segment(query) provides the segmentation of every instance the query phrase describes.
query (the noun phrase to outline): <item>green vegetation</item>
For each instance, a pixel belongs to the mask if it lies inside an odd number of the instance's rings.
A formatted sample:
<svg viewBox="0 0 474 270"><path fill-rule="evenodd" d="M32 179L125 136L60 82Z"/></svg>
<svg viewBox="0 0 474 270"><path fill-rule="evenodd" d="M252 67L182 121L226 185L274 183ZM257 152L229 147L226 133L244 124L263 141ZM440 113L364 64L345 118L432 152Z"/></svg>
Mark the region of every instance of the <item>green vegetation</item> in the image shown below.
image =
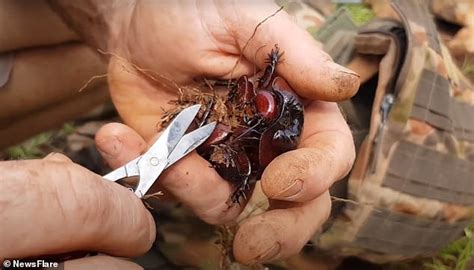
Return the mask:
<svg viewBox="0 0 474 270"><path fill-rule="evenodd" d="M455 241L441 251L438 256L432 259L432 262L425 264L427 269L438 270L468 270L469 262L473 259L474 251L474 219L470 226L465 229L465 236Z"/></svg>
<svg viewBox="0 0 474 270"><path fill-rule="evenodd" d="M467 76L474 75L474 57L472 56L466 56L464 59L464 61L461 68L462 72Z"/></svg>
<svg viewBox="0 0 474 270"><path fill-rule="evenodd" d="M11 147L7 149L7 154L10 159L27 159L38 158L43 157L45 153L41 149L41 147L51 141L52 136L52 132L50 131L39 134L32 138L24 142L19 145Z"/></svg>
<svg viewBox="0 0 474 270"><path fill-rule="evenodd" d="M64 137L74 132L75 128L72 123L65 123L61 129L44 132L37 135L18 145L11 147L6 150L7 156L11 159L27 159L40 158L48 154L51 151L44 151L47 149L51 150L51 148L55 149L51 144L54 138Z"/></svg>
<svg viewBox="0 0 474 270"><path fill-rule="evenodd" d="M339 3L338 8L343 7L347 9L352 19L357 26L360 26L372 20L375 16L374 12L366 5L362 4L358 4L352 3L350 4L340 4Z"/></svg>

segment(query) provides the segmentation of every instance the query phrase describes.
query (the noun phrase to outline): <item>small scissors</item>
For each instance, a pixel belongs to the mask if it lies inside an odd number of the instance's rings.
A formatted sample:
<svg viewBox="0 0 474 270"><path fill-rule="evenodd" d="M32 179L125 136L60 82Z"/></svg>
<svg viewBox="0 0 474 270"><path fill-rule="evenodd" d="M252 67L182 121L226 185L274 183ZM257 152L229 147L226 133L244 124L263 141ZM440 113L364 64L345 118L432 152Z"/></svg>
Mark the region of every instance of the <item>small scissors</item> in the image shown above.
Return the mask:
<svg viewBox="0 0 474 270"><path fill-rule="evenodd" d="M201 105L194 105L181 111L164 131L155 143L142 155L102 177L106 179L114 182L124 178L138 176L139 180L138 184L134 192L141 199L152 186L163 171L174 163L188 154L193 150L204 142L211 134L216 126L216 122L205 125L185 135L184 134L191 124L199 111Z"/></svg>

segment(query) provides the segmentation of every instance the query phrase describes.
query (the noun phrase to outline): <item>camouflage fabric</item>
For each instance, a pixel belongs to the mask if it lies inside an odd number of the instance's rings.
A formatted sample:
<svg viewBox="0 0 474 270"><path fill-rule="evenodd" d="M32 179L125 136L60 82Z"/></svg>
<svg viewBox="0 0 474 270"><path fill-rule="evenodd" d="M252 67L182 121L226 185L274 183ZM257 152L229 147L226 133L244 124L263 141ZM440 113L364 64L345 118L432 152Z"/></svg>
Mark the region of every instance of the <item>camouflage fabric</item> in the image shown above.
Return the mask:
<svg viewBox="0 0 474 270"><path fill-rule="evenodd" d="M458 31L455 36L448 41L448 47L456 58L462 58L466 57L470 59L474 59L474 15L474 2L469 0L460 0L456 1L448 0L433 0L430 5L431 9L435 16L451 23L464 27Z"/></svg>
<svg viewBox="0 0 474 270"><path fill-rule="evenodd" d="M449 22L460 25L465 26L474 26L474 16L471 15L474 13L474 2L470 0L455 0L457 1L450 0L432 0L430 6L431 6L431 10L436 16L440 17Z"/></svg>
<svg viewBox="0 0 474 270"><path fill-rule="evenodd" d="M320 26L321 26L325 19L321 14L312 8L307 4L301 1L295 0L275 0L275 3L279 5L279 6L283 6L285 11L292 16L295 22L301 27L305 29L312 34L316 33Z"/></svg>
<svg viewBox="0 0 474 270"><path fill-rule="evenodd" d="M325 233L314 237L314 241L321 247L343 255L354 255L378 262L383 262L430 255L460 236L473 216L474 196L474 89L454 64L446 47L441 43L427 6L421 1L393 0L402 24L376 21L362 29L353 42L358 54L383 55L374 87L361 88L358 95L352 99L352 105L370 111L365 121L371 123L366 128L355 165L347 183L348 198L352 200L334 220ZM348 119L361 117L349 115Z"/></svg>

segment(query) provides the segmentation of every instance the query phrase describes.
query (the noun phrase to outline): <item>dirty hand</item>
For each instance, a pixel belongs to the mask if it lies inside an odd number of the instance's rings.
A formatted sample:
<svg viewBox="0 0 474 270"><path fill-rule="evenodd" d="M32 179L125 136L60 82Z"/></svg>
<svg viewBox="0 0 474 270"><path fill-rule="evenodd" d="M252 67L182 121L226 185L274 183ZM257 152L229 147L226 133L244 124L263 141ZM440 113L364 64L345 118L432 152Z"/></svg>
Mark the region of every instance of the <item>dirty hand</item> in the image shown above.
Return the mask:
<svg viewBox="0 0 474 270"><path fill-rule="evenodd" d="M106 181L101 177L74 163L62 154L51 154L44 159L0 162L0 170L3 174L0 178L0 238L2 242L0 246L0 262L7 258L22 258L65 253L81 250L101 252L116 256L130 257L141 255L149 249L155 239L155 227L154 220L138 198L128 190L114 183ZM106 256L95 256L68 261L65 269L80 269L84 266L103 269L114 267L123 267L113 269L142 269L128 261Z"/></svg>
<svg viewBox="0 0 474 270"><path fill-rule="evenodd" d="M90 43L110 53L109 82L112 99L123 119L133 130L122 125L114 124L105 127L97 134L96 141L105 158L115 168L143 153L146 144L157 132L157 124L164 109L169 107L168 101L177 99L178 90L175 84L182 85L203 77L224 79L235 78L245 74L253 74L255 68L260 69L265 66L265 57L276 43L285 54L284 61L277 66L277 73L286 79L297 93L308 100L305 110L305 124L299 149L281 155L268 166L261 178L263 190L271 200L271 211L249 218L241 224L234 242L235 258L242 263L249 264L287 257L298 252L327 218L330 210L329 186L349 172L354 159L354 147L350 131L336 104L331 102L350 98L356 91L360 81L356 74L332 62L309 34L299 28L283 10L261 24L254 36L250 39L257 25L280 8L271 1L110 1L85 1L96 3L81 9L79 2L62 0L49 0L62 10L62 14ZM234 189L213 170L206 161L193 152L165 172L160 179L163 188L192 209L196 214L209 223L224 223L235 219L242 210L238 205L229 208L226 203ZM91 18L98 18L99 22L90 27ZM94 25L103 32L90 32ZM234 65L242 53L242 59L234 70ZM91 13L87 20L80 15ZM139 67L143 72L138 72L134 67ZM145 76L144 72L154 77Z"/></svg>

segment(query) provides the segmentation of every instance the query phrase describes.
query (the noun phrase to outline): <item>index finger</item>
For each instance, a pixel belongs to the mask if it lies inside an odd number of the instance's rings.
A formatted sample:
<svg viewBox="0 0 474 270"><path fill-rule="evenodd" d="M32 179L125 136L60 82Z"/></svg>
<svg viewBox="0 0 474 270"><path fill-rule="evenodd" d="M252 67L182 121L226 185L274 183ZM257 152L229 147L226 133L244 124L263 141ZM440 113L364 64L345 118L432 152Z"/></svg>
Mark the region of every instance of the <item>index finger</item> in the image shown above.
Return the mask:
<svg viewBox="0 0 474 270"><path fill-rule="evenodd" d="M3 208L0 212L0 237L4 245L0 245L0 258L19 258L62 253L81 250L90 251L97 251L119 256L137 256L147 251L154 241L156 230L153 218L138 198L128 190L116 184L106 181L101 177L69 161L57 157L40 160L10 161L0 163L0 170L4 174L0 178L0 204Z"/></svg>
<svg viewBox="0 0 474 270"><path fill-rule="evenodd" d="M311 99L330 101L339 101L347 99L355 94L360 84L359 77L356 73L333 62L329 55L325 53L311 35L297 26L286 12L282 11L275 14L279 7L274 4L265 4L252 2L241 5L235 5L235 11L239 20L234 22L230 22L230 27L234 28L232 32L236 34L237 42L246 58L261 68L266 66L267 54L276 43L284 53L284 60L277 67L278 73L287 80L292 87L300 96Z"/></svg>
<svg viewBox="0 0 474 270"><path fill-rule="evenodd" d="M192 151L189 155L180 160L175 164L164 171L159 180L149 193L165 188L168 191L177 199L192 209L196 215L207 222L212 224L223 223L233 220L237 217L242 209L241 205L237 204L230 208L227 202L234 190L230 183L221 178L210 164L196 153ZM96 137L96 141L102 153L115 151L113 145L105 143L112 136L124 144L114 156L102 154L106 161L116 167L135 158L143 151L143 147L137 147L143 140L135 131L125 125L117 124L110 124L101 128Z"/></svg>

